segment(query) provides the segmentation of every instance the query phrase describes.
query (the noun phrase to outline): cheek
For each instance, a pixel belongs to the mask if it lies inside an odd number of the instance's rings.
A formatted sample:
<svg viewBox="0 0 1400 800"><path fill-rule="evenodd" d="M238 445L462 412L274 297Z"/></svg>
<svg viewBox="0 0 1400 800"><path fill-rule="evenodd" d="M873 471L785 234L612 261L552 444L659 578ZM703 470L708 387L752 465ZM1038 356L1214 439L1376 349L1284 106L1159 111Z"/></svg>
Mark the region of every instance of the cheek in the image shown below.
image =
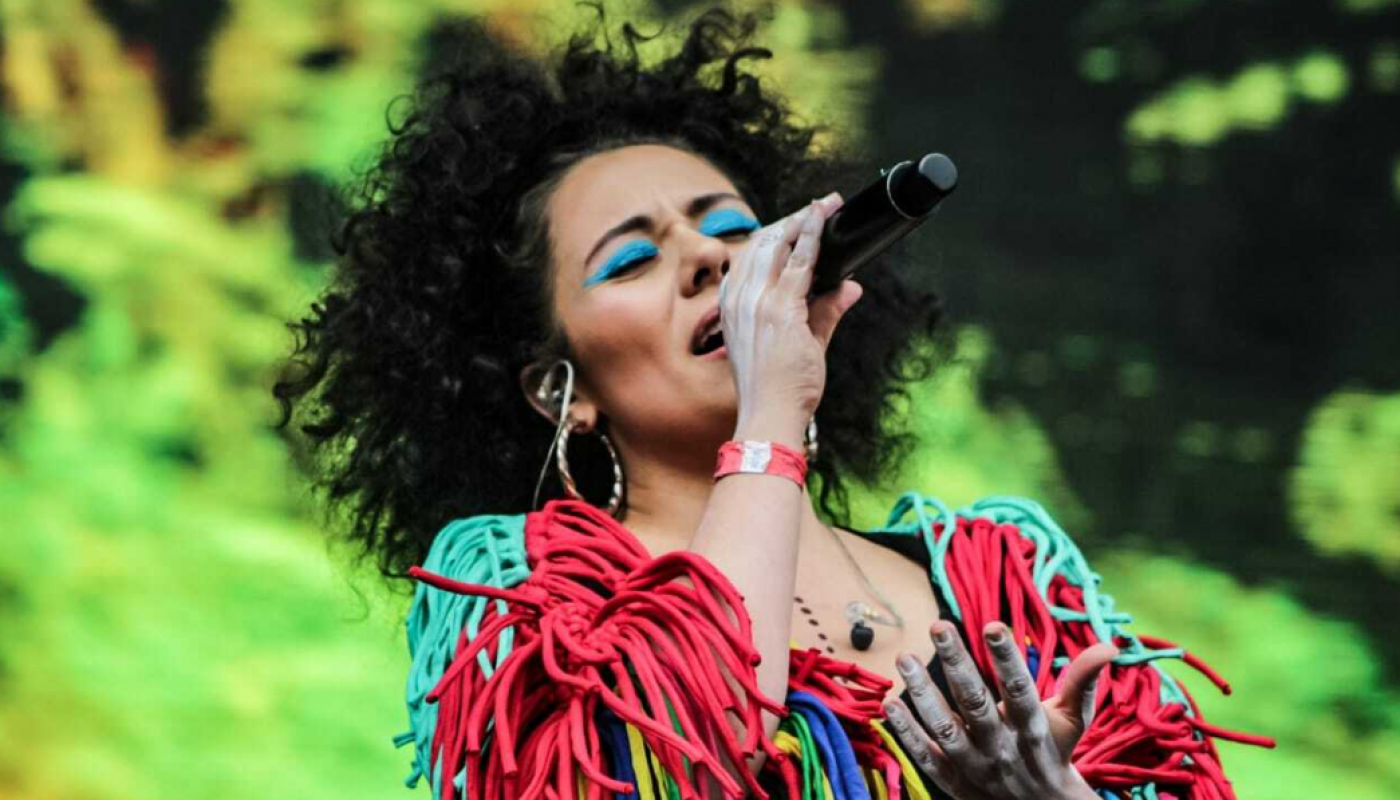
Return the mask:
<svg viewBox="0 0 1400 800"><path fill-rule="evenodd" d="M638 284L624 287L602 287L598 295L575 307L574 312L566 322L575 351L596 383L604 385L615 383L618 378L633 380L644 377L648 371L661 368L672 338L668 325L668 306ZM606 395L611 393L599 386Z"/></svg>

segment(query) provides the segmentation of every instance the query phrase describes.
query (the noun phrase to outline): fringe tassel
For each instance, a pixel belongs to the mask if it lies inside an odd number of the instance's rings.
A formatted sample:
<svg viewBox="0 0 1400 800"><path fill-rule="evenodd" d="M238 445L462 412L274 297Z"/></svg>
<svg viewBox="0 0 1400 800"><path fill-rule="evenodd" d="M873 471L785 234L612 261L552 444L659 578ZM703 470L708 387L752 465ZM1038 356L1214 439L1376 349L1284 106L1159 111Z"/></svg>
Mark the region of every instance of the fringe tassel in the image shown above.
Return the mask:
<svg viewBox="0 0 1400 800"><path fill-rule="evenodd" d="M432 754L437 749L439 713L454 714L457 707L431 702L427 696L465 642L478 637L489 606L499 615L506 610L503 602L445 592L420 583L416 590L407 621L407 637L411 661L406 690L410 730L393 738L395 747L415 743L414 767L404 784L412 789L423 776L433 782L435 795L440 792L441 769L436 769ZM451 522L436 536L423 565L430 572L457 576L467 581L501 587L517 586L530 574L524 544L525 516L480 516ZM478 667L487 677L509 657L514 634L508 629L497 632L495 646L478 650ZM459 780L455 772L446 774L454 780Z"/></svg>
<svg viewBox="0 0 1400 800"><path fill-rule="evenodd" d="M750 620L736 591L706 560L684 552L652 559L632 535L600 511L584 504L559 501L526 518L525 543L533 569L516 589L464 582L415 567L409 575L444 592L506 602L506 611L487 605L476 636L463 636L454 657L427 698L440 707L430 753L444 776L464 770L468 796L490 800L540 796L557 800L574 797L583 777L588 800L636 790L634 783L610 777L595 719L605 709L638 731L684 799L706 797L714 787L727 797L766 796L744 762L761 748L771 759L780 756L777 747L763 733L761 712L786 714L784 707L762 695L757 686ZM481 655L500 655L507 632L513 632L513 653L491 673L485 669ZM453 781L442 781L438 797L454 800L462 789ZM864 710L865 697L848 691L851 708Z"/></svg>

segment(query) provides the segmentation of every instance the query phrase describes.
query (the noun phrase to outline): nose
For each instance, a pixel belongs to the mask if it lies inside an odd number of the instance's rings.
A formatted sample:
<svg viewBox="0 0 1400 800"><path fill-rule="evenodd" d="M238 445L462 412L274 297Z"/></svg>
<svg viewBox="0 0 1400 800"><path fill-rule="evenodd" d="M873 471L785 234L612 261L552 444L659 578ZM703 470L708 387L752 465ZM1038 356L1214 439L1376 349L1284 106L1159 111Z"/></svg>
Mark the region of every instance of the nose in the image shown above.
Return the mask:
<svg viewBox="0 0 1400 800"><path fill-rule="evenodd" d="M688 296L700 293L710 283L717 284L729 271L730 247L722 240L693 231L687 231L684 244L685 250L682 267L682 290Z"/></svg>

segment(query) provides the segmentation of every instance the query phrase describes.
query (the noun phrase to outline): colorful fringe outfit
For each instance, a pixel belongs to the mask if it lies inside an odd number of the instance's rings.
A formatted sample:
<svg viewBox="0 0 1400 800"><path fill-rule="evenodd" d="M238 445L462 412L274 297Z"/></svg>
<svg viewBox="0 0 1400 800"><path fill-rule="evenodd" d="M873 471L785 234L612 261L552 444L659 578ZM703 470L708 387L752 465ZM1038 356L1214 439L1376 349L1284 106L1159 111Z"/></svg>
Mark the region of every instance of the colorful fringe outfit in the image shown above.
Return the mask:
<svg viewBox="0 0 1400 800"><path fill-rule="evenodd" d="M452 522L438 534L423 566L409 572L420 581L407 622L412 663L406 690L411 730L394 738L395 745L415 744L416 756L408 787L428 775L435 799L497 800L625 797L637 800L748 796L819 800L929 800L943 796L924 782L881 721L889 680L814 650L792 652L785 707L758 691L749 617L734 587L706 560L684 551L653 558L627 530L599 509L575 501L556 501L529 515L476 517ZM990 687L994 685L990 656L978 632L992 619L1004 619L1021 642L1042 697L1050 697L1064 664L1097 641L1113 641L1122 653L1099 678L1095 718L1074 752L1075 766L1103 797L1208 800L1235 797L1221 771L1212 737L1273 746L1270 740L1220 730L1204 722L1186 692L1154 663L1161 658L1182 658L1228 692L1228 686L1203 663L1171 644L1124 631L1128 616L1115 611L1079 551L1038 504L1019 498L990 498L954 513L935 500L911 493L899 498L884 532L922 539L945 617L956 620ZM764 710L784 717L771 739L761 727ZM735 767L760 752L766 757L759 774Z"/></svg>

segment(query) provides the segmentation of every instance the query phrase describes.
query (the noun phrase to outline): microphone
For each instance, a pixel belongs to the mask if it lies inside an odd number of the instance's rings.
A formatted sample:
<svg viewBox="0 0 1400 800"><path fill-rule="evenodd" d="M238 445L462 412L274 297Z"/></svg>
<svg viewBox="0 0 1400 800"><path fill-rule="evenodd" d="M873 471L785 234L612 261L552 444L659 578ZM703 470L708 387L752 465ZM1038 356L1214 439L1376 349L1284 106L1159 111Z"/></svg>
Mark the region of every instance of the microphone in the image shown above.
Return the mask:
<svg viewBox="0 0 1400 800"><path fill-rule="evenodd" d="M887 170L881 170L881 177L854 194L825 223L809 295L817 295L833 289L897 241L925 222L940 202L957 187L958 170L949 158L939 153L928 153L917 162L904 161Z"/></svg>

